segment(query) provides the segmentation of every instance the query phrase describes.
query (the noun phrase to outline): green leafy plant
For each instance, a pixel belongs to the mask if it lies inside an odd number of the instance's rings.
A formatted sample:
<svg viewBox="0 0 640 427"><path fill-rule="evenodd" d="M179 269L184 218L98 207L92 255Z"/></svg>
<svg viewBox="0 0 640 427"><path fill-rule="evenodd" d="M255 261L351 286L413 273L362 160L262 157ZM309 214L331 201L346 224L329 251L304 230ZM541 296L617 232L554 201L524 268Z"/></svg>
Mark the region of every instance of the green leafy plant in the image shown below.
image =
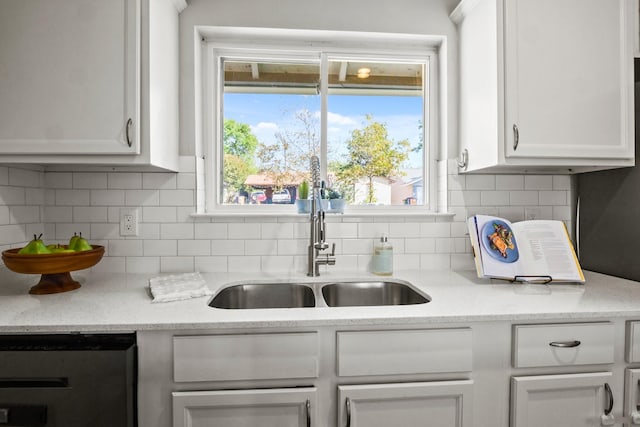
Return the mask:
<svg viewBox="0 0 640 427"><path fill-rule="evenodd" d="M338 191L334 189L330 188L329 187L326 191L327 198L330 199L340 199L342 198L342 194Z"/></svg>

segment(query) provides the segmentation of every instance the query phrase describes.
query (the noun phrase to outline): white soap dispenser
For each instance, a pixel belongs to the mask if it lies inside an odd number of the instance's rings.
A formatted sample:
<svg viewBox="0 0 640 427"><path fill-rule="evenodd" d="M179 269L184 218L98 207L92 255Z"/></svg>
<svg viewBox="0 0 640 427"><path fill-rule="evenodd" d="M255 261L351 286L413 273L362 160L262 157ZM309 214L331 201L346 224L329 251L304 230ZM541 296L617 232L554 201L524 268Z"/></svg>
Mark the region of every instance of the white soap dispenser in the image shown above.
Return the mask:
<svg viewBox="0 0 640 427"><path fill-rule="evenodd" d="M393 272L393 246L388 241L387 235L383 234L379 242L374 246L374 250L372 264L372 272L377 275L390 276Z"/></svg>

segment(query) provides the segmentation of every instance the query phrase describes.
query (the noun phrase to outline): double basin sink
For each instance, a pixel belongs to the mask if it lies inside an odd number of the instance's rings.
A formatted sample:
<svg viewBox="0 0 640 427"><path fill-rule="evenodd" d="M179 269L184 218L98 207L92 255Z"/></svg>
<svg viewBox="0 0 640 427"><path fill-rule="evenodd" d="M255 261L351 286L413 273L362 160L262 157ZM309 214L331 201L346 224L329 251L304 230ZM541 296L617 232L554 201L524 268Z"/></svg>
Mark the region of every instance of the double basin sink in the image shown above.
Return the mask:
<svg viewBox="0 0 640 427"><path fill-rule="evenodd" d="M297 308L323 306L334 307L411 305L427 303L432 299L418 290L407 281L395 280L361 280L314 283L251 282L234 284L221 289L210 302L209 306L222 309Z"/></svg>

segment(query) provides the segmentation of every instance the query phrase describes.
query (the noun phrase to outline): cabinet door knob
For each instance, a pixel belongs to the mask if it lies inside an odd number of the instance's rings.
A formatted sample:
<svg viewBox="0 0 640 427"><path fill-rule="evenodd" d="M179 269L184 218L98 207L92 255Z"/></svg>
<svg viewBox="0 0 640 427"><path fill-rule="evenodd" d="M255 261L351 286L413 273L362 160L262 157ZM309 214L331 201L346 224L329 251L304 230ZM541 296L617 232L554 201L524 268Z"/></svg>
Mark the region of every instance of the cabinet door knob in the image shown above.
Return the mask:
<svg viewBox="0 0 640 427"><path fill-rule="evenodd" d="M514 140L513 146L513 150L516 151L519 143L519 130L517 124L513 124Z"/></svg>
<svg viewBox="0 0 640 427"><path fill-rule="evenodd" d="M130 118L127 120L126 127L126 138L127 144L130 148L132 146L132 142L130 136L130 131L132 124L132 118Z"/></svg>
<svg viewBox="0 0 640 427"><path fill-rule="evenodd" d="M469 156L468 149L464 149L461 153L459 159L457 163L458 167L463 170L466 170L468 166L468 158Z"/></svg>

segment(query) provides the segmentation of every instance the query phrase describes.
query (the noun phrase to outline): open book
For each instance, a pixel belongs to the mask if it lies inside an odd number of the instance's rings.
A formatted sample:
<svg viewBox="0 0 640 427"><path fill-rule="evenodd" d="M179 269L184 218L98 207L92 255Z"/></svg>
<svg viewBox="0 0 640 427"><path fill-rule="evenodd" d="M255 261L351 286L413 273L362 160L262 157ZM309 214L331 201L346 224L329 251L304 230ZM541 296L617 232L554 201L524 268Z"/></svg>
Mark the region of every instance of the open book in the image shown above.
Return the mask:
<svg viewBox="0 0 640 427"><path fill-rule="evenodd" d="M519 281L546 282L577 282L584 283L585 279L564 223L556 220L532 220L513 223L501 218L476 214L468 219L468 227L474 254L478 277L496 278Z"/></svg>

